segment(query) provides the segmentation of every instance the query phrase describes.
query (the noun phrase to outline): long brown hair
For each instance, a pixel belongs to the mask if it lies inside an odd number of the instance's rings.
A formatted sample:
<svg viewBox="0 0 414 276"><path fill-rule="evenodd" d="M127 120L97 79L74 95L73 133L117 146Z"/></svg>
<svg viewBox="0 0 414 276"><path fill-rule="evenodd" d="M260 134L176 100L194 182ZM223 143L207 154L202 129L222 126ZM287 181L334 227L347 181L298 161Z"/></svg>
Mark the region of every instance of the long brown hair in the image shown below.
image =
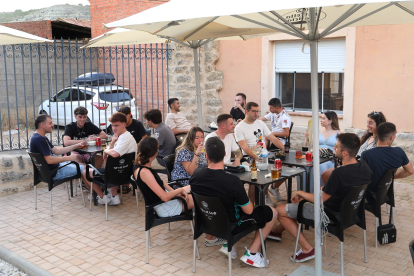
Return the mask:
<svg viewBox="0 0 414 276"><path fill-rule="evenodd" d="M192 152L195 152L196 148L195 150L194 142L196 135L197 132L201 132L204 136L204 131L199 127L193 126L188 132L181 145L177 147L176 151L178 152L180 150L185 148Z"/></svg>
<svg viewBox="0 0 414 276"><path fill-rule="evenodd" d="M149 162L149 159L153 156L158 152L158 142L155 138L151 137L146 137L140 141L138 145L138 154L135 160L135 164L138 164L143 165Z"/></svg>
<svg viewBox="0 0 414 276"><path fill-rule="evenodd" d="M340 130L339 125L337 114L333 111L325 111L324 114L328 120L331 120L331 126L333 130Z"/></svg>
<svg viewBox="0 0 414 276"><path fill-rule="evenodd" d="M386 122L386 119L383 113L382 112L378 112L374 111L367 115L368 117L369 118L374 120L376 124L376 128L377 127L382 123ZM361 138L361 145L365 143L373 134L369 132L368 128L366 132Z"/></svg>

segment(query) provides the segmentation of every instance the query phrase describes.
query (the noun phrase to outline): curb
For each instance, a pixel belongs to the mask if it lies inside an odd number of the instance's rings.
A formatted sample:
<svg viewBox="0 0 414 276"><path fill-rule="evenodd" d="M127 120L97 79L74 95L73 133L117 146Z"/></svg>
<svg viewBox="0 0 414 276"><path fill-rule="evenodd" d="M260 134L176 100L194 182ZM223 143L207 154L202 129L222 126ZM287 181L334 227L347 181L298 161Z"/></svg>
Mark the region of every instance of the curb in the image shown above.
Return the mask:
<svg viewBox="0 0 414 276"><path fill-rule="evenodd" d="M1 246L0 247L0 258L14 266L25 273L31 276L52 276L54 275L50 273L43 269L17 254L16 254L9 250Z"/></svg>

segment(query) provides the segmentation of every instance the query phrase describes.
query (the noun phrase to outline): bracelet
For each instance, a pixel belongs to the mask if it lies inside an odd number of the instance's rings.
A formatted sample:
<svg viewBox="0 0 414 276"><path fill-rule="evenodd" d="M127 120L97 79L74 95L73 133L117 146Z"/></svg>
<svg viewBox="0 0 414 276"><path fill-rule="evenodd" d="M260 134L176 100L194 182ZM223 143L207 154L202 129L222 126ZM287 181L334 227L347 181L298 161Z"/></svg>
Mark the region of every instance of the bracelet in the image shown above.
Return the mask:
<svg viewBox="0 0 414 276"><path fill-rule="evenodd" d="M201 155L198 155L194 153L195 156L199 157Z"/></svg>

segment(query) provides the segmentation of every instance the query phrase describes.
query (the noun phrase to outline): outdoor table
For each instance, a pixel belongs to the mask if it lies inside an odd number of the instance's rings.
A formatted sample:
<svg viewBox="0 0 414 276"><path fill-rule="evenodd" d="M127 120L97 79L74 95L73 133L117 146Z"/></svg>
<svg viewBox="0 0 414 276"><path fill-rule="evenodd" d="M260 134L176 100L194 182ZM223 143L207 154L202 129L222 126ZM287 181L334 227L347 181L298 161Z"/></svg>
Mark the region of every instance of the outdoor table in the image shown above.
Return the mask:
<svg viewBox="0 0 414 276"><path fill-rule="evenodd" d="M310 192L310 171L313 166L313 162L307 162L306 163L305 158L300 159L296 159L295 154L296 150L291 149L285 156L285 160L282 160L282 165L285 165L291 167L299 167L304 169L306 174L306 186L305 188L306 192ZM274 161L275 160L274 153L270 153L269 156L269 163ZM320 158L320 164L330 161L330 159L328 158ZM301 181L300 190L304 190L303 184L302 186L303 181Z"/></svg>
<svg viewBox="0 0 414 276"><path fill-rule="evenodd" d="M216 131L218 129L212 129L209 127L201 127L202 130L206 133L211 133Z"/></svg>
<svg viewBox="0 0 414 276"><path fill-rule="evenodd" d="M244 183L255 185L255 186L259 192L259 196L258 199L259 205L265 205L265 191L266 187L267 187L273 183L283 180L288 180L287 199L288 204L291 202L292 186L292 178L295 176L299 176L302 183L302 174L304 171L303 169L295 168L282 168L282 171L278 179L274 180L271 178L265 178L265 175L271 172L268 170L264 170L258 171L257 176L257 181L251 181L251 173L247 171L241 173L235 172L226 172L236 176ZM256 196L257 199L257 193Z"/></svg>
<svg viewBox="0 0 414 276"><path fill-rule="evenodd" d="M86 149L80 148L73 150L81 154L89 154L91 155L90 159L91 165L95 167L95 158L96 154L101 153L103 153L104 149L100 146L89 146ZM95 191L93 191L94 205L96 206L97 204L96 195ZM73 189L71 192L71 196L73 197Z"/></svg>

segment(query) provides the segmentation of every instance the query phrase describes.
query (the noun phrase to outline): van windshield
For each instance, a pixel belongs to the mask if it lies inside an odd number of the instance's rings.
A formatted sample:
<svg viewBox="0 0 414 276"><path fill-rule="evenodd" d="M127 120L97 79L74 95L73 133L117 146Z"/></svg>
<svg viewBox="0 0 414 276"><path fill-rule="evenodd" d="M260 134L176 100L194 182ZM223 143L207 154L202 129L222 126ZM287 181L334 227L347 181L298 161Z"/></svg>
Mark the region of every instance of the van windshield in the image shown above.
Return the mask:
<svg viewBox="0 0 414 276"><path fill-rule="evenodd" d="M111 91L105 92L101 92L100 91L99 96L102 101L113 102L120 102L129 101L133 99L133 98L129 91L127 90L112 90L112 93Z"/></svg>

